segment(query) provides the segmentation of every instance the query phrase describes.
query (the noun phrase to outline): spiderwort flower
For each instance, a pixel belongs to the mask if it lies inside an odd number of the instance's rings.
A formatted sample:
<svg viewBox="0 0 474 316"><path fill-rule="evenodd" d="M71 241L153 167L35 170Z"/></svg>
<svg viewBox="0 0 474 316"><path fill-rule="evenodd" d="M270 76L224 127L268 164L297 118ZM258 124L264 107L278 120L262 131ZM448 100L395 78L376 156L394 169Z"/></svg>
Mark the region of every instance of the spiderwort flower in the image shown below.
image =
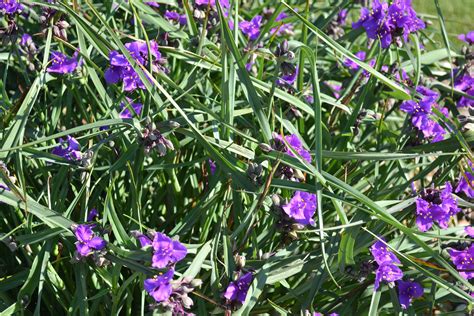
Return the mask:
<svg viewBox="0 0 474 316"><path fill-rule="evenodd" d="M474 238L474 227L472 226L466 226L464 229L464 231L469 237Z"/></svg>
<svg viewBox="0 0 474 316"><path fill-rule="evenodd" d="M146 235L145 235L139 231L131 231L132 236L136 238L139 241L141 249L152 245L152 240Z"/></svg>
<svg viewBox="0 0 474 316"><path fill-rule="evenodd" d="M406 310L410 304L411 304L412 300L420 297L423 295L423 288L420 284L416 282L406 281L401 280L397 282L398 286L399 299L401 307Z"/></svg>
<svg viewBox="0 0 474 316"><path fill-rule="evenodd" d="M91 212L89 212L87 217L87 221L90 222L94 221L94 219L98 218L99 214L97 210L97 209L94 208L89 211Z"/></svg>
<svg viewBox="0 0 474 316"><path fill-rule="evenodd" d="M305 150L301 141L296 134L287 135L285 138L286 143L283 140L282 136L274 132L272 135L277 150L280 150L293 157L296 157L293 151L294 151L309 163L311 163L312 159L310 153L306 150ZM287 142L291 149L286 145Z"/></svg>
<svg viewBox="0 0 474 316"><path fill-rule="evenodd" d="M215 161L214 161L210 159L208 159L209 167L211 175L214 175L216 171L217 167Z"/></svg>
<svg viewBox="0 0 474 316"><path fill-rule="evenodd" d="M468 248L461 251L452 249L448 250L449 253L454 264L462 277L466 279L470 279L474 278L474 244L470 244L472 245Z"/></svg>
<svg viewBox="0 0 474 316"><path fill-rule="evenodd" d="M359 65L350 59L348 58L346 58L343 63L343 65L353 71L356 71L360 68ZM366 52L364 51L360 51L356 53L355 52L355 56L360 60L363 61L366 59Z"/></svg>
<svg viewBox="0 0 474 316"><path fill-rule="evenodd" d="M464 92L470 96L474 96L474 77L473 77L469 74L464 74L456 79L455 84L455 88L460 91ZM465 107L474 107L474 100L464 96L462 96L459 100L456 106L460 108Z"/></svg>
<svg viewBox="0 0 474 316"><path fill-rule="evenodd" d="M125 56L115 51L110 51L109 56L110 64L109 68L105 71L104 76L107 84L115 84L122 80L124 91L133 91L138 88L141 89L145 89L145 85L128 61ZM138 63L144 66L148 66L150 61L149 62L148 46L146 42L136 41L124 45L134 60ZM166 70L160 65L165 63L165 59L161 55L158 49L158 45L153 39L150 43L150 52L153 59L151 62L153 71L157 72L161 70Z"/></svg>
<svg viewBox="0 0 474 316"><path fill-rule="evenodd" d="M186 247L177 240L173 240L167 236L161 233L157 232L154 237L152 244L154 251L152 259L152 267L160 269L173 265L177 262L181 260L186 256L187 252Z"/></svg>
<svg viewBox="0 0 474 316"><path fill-rule="evenodd" d="M195 0L195 4L198 6L205 7L209 6L214 7L216 7L216 0ZM219 0L220 5L224 8L229 8L230 5L229 0Z"/></svg>
<svg viewBox="0 0 474 316"><path fill-rule="evenodd" d="M245 21L245 20L239 23L239 27L243 34L245 34L251 40L256 40L260 34L260 29L263 17L259 15L254 16L251 21Z"/></svg>
<svg viewBox="0 0 474 316"><path fill-rule="evenodd" d="M421 132L425 138L432 139L432 142L437 142L443 140L446 132L442 126L431 117L433 107L437 108L443 115L448 116L448 112L447 108L440 108L436 101L440 97L438 93L421 86L419 86L416 91L423 96L419 102L411 100L405 101L401 104L400 109L405 112L411 115L411 121L414 127Z"/></svg>
<svg viewBox="0 0 474 316"><path fill-rule="evenodd" d="M3 15L13 15L19 13L23 10L23 7L19 1L15 0L4 0L0 1L0 13Z"/></svg>
<svg viewBox="0 0 474 316"><path fill-rule="evenodd" d="M400 264L399 260L387 247L382 241L377 241L370 249L373 256L378 265L374 284L374 288L376 291L379 287L381 281L392 282L402 279L403 273L399 267L395 264Z"/></svg>
<svg viewBox="0 0 474 316"><path fill-rule="evenodd" d="M171 282L173 278L174 274L174 269L169 269L166 273L158 275L153 278L144 280L144 288L148 293L148 294L154 298L156 302L162 302L168 300L172 293L172 287Z"/></svg>
<svg viewBox="0 0 474 316"><path fill-rule="evenodd" d="M67 140L61 139L59 140L60 144L52 150L52 154L62 157L70 161L76 161L81 160L82 156L82 154L80 150L80 145L77 140L73 137L68 135L66 139Z"/></svg>
<svg viewBox="0 0 474 316"><path fill-rule="evenodd" d="M233 302L237 302L242 304L245 300L253 278L252 272L248 272L235 281L230 282L224 294L224 296L228 301Z"/></svg>
<svg viewBox="0 0 474 316"><path fill-rule="evenodd" d="M390 5L385 2L381 3L379 0L375 0L372 5L372 9L362 8L359 21L353 23L352 28L357 29L363 27L367 33L367 37L371 39L380 39L381 41L382 48L388 48L401 34L406 41L410 33L413 33L425 27L424 22L416 16L416 14L411 5L411 0L395 0Z"/></svg>
<svg viewBox="0 0 474 316"><path fill-rule="evenodd" d="M106 246L107 242L103 238L96 236L92 230L96 225L88 225L82 224L84 225L78 225L74 230L75 235L77 239L76 245L76 249L79 257L87 257L93 252L98 250L102 250Z"/></svg>
<svg viewBox="0 0 474 316"><path fill-rule="evenodd" d="M458 184L456 188L455 193L458 193L463 192L466 196L470 198L474 198L474 177L473 173L469 172L464 173L466 174L461 175Z"/></svg>
<svg viewBox="0 0 474 316"><path fill-rule="evenodd" d="M435 221L437 221L440 227L444 229L448 227L448 223L451 216L457 214L460 210L457 205L457 201L452 194L452 187L450 183L446 182L445 190L427 189L423 190L420 195L416 200L416 216L417 214L416 222L420 231L426 231L430 229Z"/></svg>
<svg viewBox="0 0 474 316"><path fill-rule="evenodd" d="M178 13L174 11L168 11L168 9L165 13L164 17L169 20L172 21L178 22L181 25L186 25L187 21L186 15L181 15Z"/></svg>
<svg viewBox="0 0 474 316"><path fill-rule="evenodd" d="M370 249L371 253L378 265L381 265L385 263L400 264L401 264L400 260L397 258L395 254L390 251L385 243L379 240L380 241L378 241L372 245Z"/></svg>
<svg viewBox="0 0 474 316"><path fill-rule="evenodd" d="M315 213L317 206L317 200L316 195L311 193L300 191L296 191L288 204L282 206L283 210L289 217L293 219L298 223L304 225L309 225L314 226L315 224L313 217Z"/></svg>
<svg viewBox="0 0 474 316"><path fill-rule="evenodd" d="M124 102L122 102L120 106L122 110L119 116L121 117L119 118L132 118L133 116L132 112L126 106ZM141 103L137 102L131 102L133 101L129 98L126 98L128 103L130 104L133 109L134 112L138 115L140 115L143 105Z"/></svg>
<svg viewBox="0 0 474 316"><path fill-rule="evenodd" d="M276 27L271 29L270 32L272 35L275 34L278 36L287 35L292 35L294 27L291 23L284 23ZM288 17L288 16L285 12L281 12L277 17L274 22L280 22Z"/></svg>
<svg viewBox="0 0 474 316"><path fill-rule="evenodd" d="M465 42L470 45L473 45L474 43L474 31L471 31L465 34L462 34L458 35L458 39Z"/></svg>
<svg viewBox="0 0 474 316"><path fill-rule="evenodd" d="M78 54L77 52L70 58L61 52L53 51L51 53L51 57L50 61L51 65L45 70L50 73L66 74L74 72L78 66L78 62L77 58Z"/></svg>
<svg viewBox="0 0 474 316"><path fill-rule="evenodd" d="M294 66L291 64L284 62L286 63L282 63L282 75L281 77L277 79L277 85L282 86L292 86L295 82L297 78L299 72L299 68Z"/></svg>

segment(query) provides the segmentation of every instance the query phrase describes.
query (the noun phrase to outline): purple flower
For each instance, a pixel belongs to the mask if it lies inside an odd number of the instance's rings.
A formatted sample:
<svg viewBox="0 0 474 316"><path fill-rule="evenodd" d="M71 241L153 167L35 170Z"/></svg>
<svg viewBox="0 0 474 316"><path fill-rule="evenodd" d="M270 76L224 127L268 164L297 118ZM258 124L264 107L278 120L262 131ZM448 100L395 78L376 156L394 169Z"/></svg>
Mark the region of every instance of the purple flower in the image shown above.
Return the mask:
<svg viewBox="0 0 474 316"><path fill-rule="evenodd" d="M452 260L457 269L460 273L460 275L466 279L474 278L474 244L471 244L469 248L461 251L452 249L448 250Z"/></svg>
<svg viewBox="0 0 474 316"><path fill-rule="evenodd" d="M250 40L256 40L260 34L260 30L261 24L263 17L259 15L257 15L250 21L245 21L245 20L239 23L239 28L242 32L243 34L247 35Z"/></svg>
<svg viewBox="0 0 474 316"><path fill-rule="evenodd" d="M279 26L271 29L270 32L272 35L276 33L276 35L280 36L283 35L289 35L293 34L293 25L290 23L284 23ZM282 12L276 17L275 22L279 22L283 20L289 16L286 13Z"/></svg>
<svg viewBox="0 0 474 316"><path fill-rule="evenodd" d="M474 77L473 77L468 74L464 74L464 75L457 78L455 82L455 87L456 89L464 92L470 96L474 96ZM461 108L462 107L474 107L474 99L469 98L464 96L462 96L459 100L457 107Z"/></svg>
<svg viewBox="0 0 474 316"><path fill-rule="evenodd" d="M296 134L292 134L285 137L286 144L283 140L282 136L276 133L272 134L274 140L276 144L277 149L281 149L289 155L295 158L294 150L304 159L310 164L312 160L310 153L304 149L303 145L301 141ZM286 145L287 142L291 149Z"/></svg>
<svg viewBox="0 0 474 316"><path fill-rule="evenodd" d="M336 22L340 25L342 26L343 25L346 23L347 16L348 14L348 10L346 9L342 9L338 14L336 18Z"/></svg>
<svg viewBox="0 0 474 316"><path fill-rule="evenodd" d="M23 11L23 7L18 0L3 0L1 1L0 2L0 13L3 15L13 15L17 13L21 13L22 9Z"/></svg>
<svg viewBox="0 0 474 316"><path fill-rule="evenodd" d="M187 252L186 247L177 240L173 240L167 236L161 233L157 232L154 237L152 244L154 251L152 259L152 267L160 269L164 268L168 266L173 265L177 262L181 260L186 256Z"/></svg>
<svg viewBox="0 0 474 316"><path fill-rule="evenodd" d="M126 91L132 91L138 88L141 89L145 89L145 86L138 75L132 67L124 55L121 54L116 51L110 51L109 53L110 67L105 71L104 76L107 84L113 84L123 81L123 89ZM138 63L144 66L148 66L150 61L148 59L149 56L147 43L140 41L130 42L124 45L134 60ZM165 62L158 49L158 45L153 39L150 43L150 53L153 58L152 62L152 71L157 72L164 68L160 65Z"/></svg>
<svg viewBox="0 0 474 316"><path fill-rule="evenodd" d="M62 139L59 140L60 144L52 150L52 154L62 157L70 161L77 161L81 159L82 158L82 154L80 150L80 146L76 139L68 135L66 140Z"/></svg>
<svg viewBox="0 0 474 316"><path fill-rule="evenodd" d="M54 51L51 54L50 62L51 64L46 70L50 73L66 74L71 73L77 68L78 64L77 56L77 52L72 56L74 57L69 58L64 54L60 52Z"/></svg>
<svg viewBox="0 0 474 316"><path fill-rule="evenodd" d="M120 118L131 118L133 117L133 113L127 108L124 102L122 102L120 106L122 110L122 111L120 114ZM141 114L142 106L144 106L140 103L136 102L131 102L131 99L127 98L127 101L131 106L136 114L139 115Z"/></svg>
<svg viewBox="0 0 474 316"><path fill-rule="evenodd" d="M98 218L99 214L97 210L98 209L93 208L93 210L92 208L88 214L87 219L88 222L94 221L95 218Z"/></svg>
<svg viewBox="0 0 474 316"><path fill-rule="evenodd" d="M216 0L195 0L195 4L199 6L206 6L216 7ZM220 5L224 8L228 8L230 6L229 1L230 0L219 0Z"/></svg>
<svg viewBox="0 0 474 316"><path fill-rule="evenodd" d="M473 45L474 43L474 31L471 31L466 34L460 34L458 37L458 39L467 43L470 45Z"/></svg>
<svg viewBox="0 0 474 316"><path fill-rule="evenodd" d="M470 172L466 172L465 174L460 176L460 179L455 191L455 193L465 192L464 193L465 195L470 198L474 198L474 175Z"/></svg>
<svg viewBox="0 0 474 316"><path fill-rule="evenodd" d="M355 63L355 62L348 58L346 58L343 63L343 65L347 67L351 70L353 71L357 71L360 68L359 65ZM362 51L360 51L355 54L355 55L359 60L364 61L366 58L366 52Z"/></svg>
<svg viewBox="0 0 474 316"><path fill-rule="evenodd" d="M146 4L153 7L158 7L160 6L159 3L152 1L148 1L144 3Z"/></svg>
<svg viewBox="0 0 474 316"><path fill-rule="evenodd" d="M413 299L415 299L420 297L424 294L423 288L420 284L416 282L404 281L401 280L397 282L398 286L399 299L401 307L404 309L407 309Z"/></svg>
<svg viewBox="0 0 474 316"><path fill-rule="evenodd" d="M30 34L24 33L21 38L20 43L20 45L24 46L28 45L28 43L32 42L32 38Z"/></svg>
<svg viewBox="0 0 474 316"><path fill-rule="evenodd" d="M379 266L384 264L387 263L397 264L401 264L400 260L395 256L395 254L390 251L385 243L379 240L371 246L370 250L372 255Z"/></svg>
<svg viewBox="0 0 474 316"><path fill-rule="evenodd" d="M152 244L152 240L147 236L138 231L131 231L132 236L138 239L141 248L142 248L153 245Z"/></svg>
<svg viewBox="0 0 474 316"><path fill-rule="evenodd" d="M387 282L395 282L393 281L401 280L403 276L403 273L401 269L397 266L393 264L387 262L381 265L380 265L376 271L376 275L374 285L374 290L378 289L380 285L380 282L384 281Z"/></svg>
<svg viewBox="0 0 474 316"><path fill-rule="evenodd" d="M365 29L368 38L375 40L380 38L381 42L382 48L387 48L400 36L407 40L410 33L413 33L425 27L424 22L416 16L416 14L411 5L411 0L395 0L390 5L386 2L380 3L380 0L375 0L372 5L372 9L362 8L359 21L352 25L354 29L362 27Z"/></svg>
<svg viewBox="0 0 474 316"><path fill-rule="evenodd" d="M79 225L75 228L74 232L77 239L76 246L76 250L80 257L85 257L89 255L94 251L101 250L106 246L107 242L99 236L95 236L94 232L92 230L96 225L88 225L82 224L84 225Z"/></svg>
<svg viewBox="0 0 474 316"><path fill-rule="evenodd" d="M146 279L144 282L144 289L154 298L156 302L162 302L168 300L172 293L172 287L171 282L173 278L174 274L174 270L170 269L165 273L150 279Z"/></svg>
<svg viewBox="0 0 474 316"><path fill-rule="evenodd" d="M253 278L252 273L248 272L235 281L230 282L223 296L228 300L232 302L236 302L243 303L245 300L251 283Z"/></svg>
<svg viewBox="0 0 474 316"><path fill-rule="evenodd" d="M470 237L474 238L474 227L472 226L467 226L464 228L464 232Z"/></svg>
<svg viewBox="0 0 474 316"><path fill-rule="evenodd" d="M442 126L431 117L433 107L437 108L443 115L448 116L448 112L447 108L440 108L436 101L440 95L436 92L421 86L419 86L416 91L422 95L422 99L418 102L413 100L405 101L401 104L400 109L405 112L411 115L411 121L413 126L422 133L425 138L432 139L432 143L443 140L446 133Z"/></svg>
<svg viewBox="0 0 474 316"><path fill-rule="evenodd" d="M282 86L292 86L295 82L297 78L299 72L299 68L297 67L292 67L288 66L283 68L283 73L281 77L277 79L277 85Z"/></svg>
<svg viewBox="0 0 474 316"><path fill-rule="evenodd" d="M315 213L317 206L317 200L316 195L306 192L300 191L296 191L288 204L282 206L283 209L288 216L293 219L298 223L304 225L309 225L314 226L315 224L313 217Z"/></svg>
<svg viewBox="0 0 474 316"><path fill-rule="evenodd" d="M209 159L208 160L209 166L211 174L212 175L214 175L217 167L215 162L213 160Z"/></svg>
<svg viewBox="0 0 474 316"><path fill-rule="evenodd" d="M460 210L457 205L457 201L452 194L452 187L450 183L446 181L446 188L442 191L434 189L426 189L422 191L420 195L416 200L416 216L417 214L416 222L419 230L424 232L430 229L435 221L437 221L440 227L444 229L447 228L450 217L458 213Z"/></svg>
<svg viewBox="0 0 474 316"><path fill-rule="evenodd" d="M185 25L187 24L187 20L186 15L180 15L179 13L172 11L168 11L168 9L165 13L165 18L169 20L178 22L181 25Z"/></svg>

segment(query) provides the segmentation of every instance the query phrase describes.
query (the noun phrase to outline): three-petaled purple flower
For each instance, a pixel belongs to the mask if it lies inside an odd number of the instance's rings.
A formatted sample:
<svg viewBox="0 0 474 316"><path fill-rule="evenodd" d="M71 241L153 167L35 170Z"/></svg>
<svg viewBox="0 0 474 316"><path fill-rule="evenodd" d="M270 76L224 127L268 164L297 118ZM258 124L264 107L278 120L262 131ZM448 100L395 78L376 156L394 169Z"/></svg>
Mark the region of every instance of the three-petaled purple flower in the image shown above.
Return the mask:
<svg viewBox="0 0 474 316"><path fill-rule="evenodd" d="M406 42L410 33L413 33L425 27L424 22L420 19L417 16L411 5L411 0L395 0L390 5L384 1L382 4L379 0L375 0L372 5L372 9L362 8L360 19L352 25L354 29L362 27L364 28L369 39L380 39L381 41L382 48L386 48L390 46L392 42L396 41L399 36L403 36Z"/></svg>
<svg viewBox="0 0 474 316"><path fill-rule="evenodd" d="M280 134L274 133L272 135L274 140L276 144L277 149L280 150L293 157L297 157L293 152L295 152L309 163L311 163L312 159L310 153L304 149L303 144L296 134L291 134L285 137L285 142Z"/></svg>
<svg viewBox="0 0 474 316"><path fill-rule="evenodd" d="M452 249L448 250L449 253L454 264L462 277L466 279L470 279L474 278L474 244L471 244L470 247L464 250L456 250Z"/></svg>
<svg viewBox="0 0 474 316"><path fill-rule="evenodd" d="M472 226L466 226L464 229L464 231L469 237L474 238L474 227Z"/></svg>
<svg viewBox="0 0 474 316"><path fill-rule="evenodd" d="M423 288L420 284L416 282L406 281L401 280L397 282L398 286L399 300L400 304L403 309L407 309L411 303L413 299L415 299L420 297L424 294Z"/></svg>
<svg viewBox="0 0 474 316"><path fill-rule="evenodd" d="M73 137L68 135L66 140L62 139L59 140L60 144L52 150L52 154L62 157L70 161L77 161L81 159L82 158L82 154L80 150L80 145L77 140Z"/></svg>
<svg viewBox="0 0 474 316"><path fill-rule="evenodd" d="M376 290L380 287L380 282L384 281L387 282L393 282L402 279L403 275L402 270L395 264L400 264L399 260L387 247L385 243L381 241L377 241L374 245L371 246L370 250L374 259L377 263L378 267L376 271L376 275L374 285L374 289Z"/></svg>
<svg viewBox="0 0 474 316"><path fill-rule="evenodd" d="M236 302L243 303L245 300L253 278L252 272L248 272L235 281L230 282L224 294L224 297L231 302Z"/></svg>
<svg viewBox="0 0 474 316"><path fill-rule="evenodd" d="M433 108L437 108L444 116L448 116L448 108L441 108L436 102L439 96L437 92L430 90L425 87L420 86L415 90L423 96L419 102L412 100L402 102L400 109L405 112L411 115L411 121L413 126L422 133L425 138L432 139L432 142L437 142L443 140L447 132L445 130L441 125L432 118Z"/></svg>
<svg viewBox="0 0 474 316"><path fill-rule="evenodd" d="M282 206L285 213L296 222L303 225L309 225L314 226L315 224L313 217L315 213L317 206L317 199L316 195L311 193L300 191L296 191L288 204Z"/></svg>
<svg viewBox="0 0 474 316"><path fill-rule="evenodd" d="M438 222L439 226L444 229L447 228L450 217L456 214L461 210L458 207L456 198L452 194L452 187L450 183L446 182L445 189L441 191L436 189L426 189L422 191L420 195L416 200L416 216L417 214L416 222L419 230L424 232L430 229L435 221Z"/></svg>
<svg viewBox="0 0 474 316"><path fill-rule="evenodd" d="M260 34L260 29L263 17L259 15L254 16L251 21L245 21L245 20L239 23L239 28L242 32L244 34L251 40L256 40Z"/></svg>
<svg viewBox="0 0 474 316"><path fill-rule="evenodd" d="M91 209L87 216L87 221L89 222L94 221L97 217L98 219L99 214L97 210L98 209L92 208L94 209Z"/></svg>
<svg viewBox="0 0 474 316"><path fill-rule="evenodd" d="M474 43L474 31L471 31L465 34L462 34L458 35L458 39L465 42L470 45L473 45Z"/></svg>
<svg viewBox="0 0 474 316"><path fill-rule="evenodd" d="M0 13L3 15L13 15L19 13L23 10L23 6L21 4L18 0L4 0L0 1Z"/></svg>
<svg viewBox="0 0 474 316"><path fill-rule="evenodd" d="M456 89L466 93L468 95L474 97L474 77L467 73L459 77L455 80L455 87ZM474 107L474 99L468 98L470 97L461 96L457 104L457 107Z"/></svg>
<svg viewBox="0 0 474 316"><path fill-rule="evenodd" d="M76 51L71 59L63 53L56 51L51 52L50 66L45 70L50 73L65 74L71 73L75 71L78 66L78 60L77 58L78 54Z"/></svg>
<svg viewBox="0 0 474 316"><path fill-rule="evenodd" d="M96 225L89 225L83 224L77 226L74 230L75 235L77 239L76 246L77 253L81 257L85 257L89 256L92 252L96 251L101 250L106 246L107 242L103 238L96 236L92 229Z"/></svg>
<svg viewBox="0 0 474 316"><path fill-rule="evenodd" d="M152 259L152 267L160 269L173 265L177 262L181 260L186 256L187 252L186 247L177 240L173 240L167 236L161 233L157 232L154 237L152 242L152 246L154 251Z"/></svg>
<svg viewBox="0 0 474 316"><path fill-rule="evenodd" d="M113 84L123 81L123 89L126 91L132 91L138 88L141 89L145 89L145 86L138 74L133 68L124 55L121 54L116 51L110 51L109 55L110 67L105 71L104 76L107 84ZM125 44L126 49L128 50L132 58L139 64L144 66L148 66L150 61L149 60L148 46L146 42L138 41ZM153 39L150 43L150 52L153 59L151 62L153 72L157 72L164 68L160 65L166 61L162 57L158 49L158 45Z"/></svg>
<svg viewBox="0 0 474 316"><path fill-rule="evenodd" d="M173 279L174 273L174 269L169 269L166 273L156 276L150 279L146 279L144 282L144 289L154 298L156 302L163 302L169 299L172 293L172 286L171 282Z"/></svg>

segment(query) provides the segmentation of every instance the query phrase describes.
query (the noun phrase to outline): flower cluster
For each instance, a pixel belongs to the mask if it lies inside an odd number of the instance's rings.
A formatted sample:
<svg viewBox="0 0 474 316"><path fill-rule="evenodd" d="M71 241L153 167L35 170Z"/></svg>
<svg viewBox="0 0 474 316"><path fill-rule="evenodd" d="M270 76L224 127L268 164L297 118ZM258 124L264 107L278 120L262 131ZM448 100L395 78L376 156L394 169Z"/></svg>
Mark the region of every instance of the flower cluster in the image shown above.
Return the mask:
<svg viewBox="0 0 474 316"><path fill-rule="evenodd" d="M175 315L187 315L186 309L188 309L193 305L193 301L187 296L194 288L200 285L200 281L187 278L180 280L173 281L176 263L184 259L187 254L187 248L177 240L174 240L162 233L158 232L151 232L147 235L141 233L133 230L132 234L139 242L141 247L146 249L151 248L153 252L151 263L152 267L158 269L169 269L164 273L160 273L152 278L144 280L144 288L154 299L159 305L171 311Z"/></svg>
<svg viewBox="0 0 474 316"><path fill-rule="evenodd" d="M452 185L447 181L445 187L442 191L435 189L426 189L422 191L420 195L416 200L416 216L417 214L416 222L420 231L428 231L436 221L442 229L447 228L449 220L453 215L457 214L460 210L458 207L456 198L452 194Z"/></svg>
<svg viewBox="0 0 474 316"><path fill-rule="evenodd" d="M282 208L287 215L296 222L303 225L309 225L314 226L315 224L313 217L315 213L317 206L317 200L316 195L311 193L300 191L296 191L288 204L282 206Z"/></svg>
<svg viewBox="0 0 474 316"><path fill-rule="evenodd" d="M60 144L52 150L52 154L62 157L70 161L77 161L81 160L83 155L82 154L80 150L80 145L78 141L73 137L68 135L66 139L67 140L61 139L59 140Z"/></svg>
<svg viewBox="0 0 474 316"><path fill-rule="evenodd" d="M398 40L400 35L407 41L409 34L425 28L424 22L420 19L417 16L411 5L411 0L395 0L390 5L386 2L380 2L379 0L375 0L372 5L371 9L363 7L359 21L353 23L353 28L356 29L363 27L367 34L368 38L375 40L380 38L381 42L382 48L387 48L394 42Z"/></svg>
<svg viewBox="0 0 474 316"><path fill-rule="evenodd" d="M409 100L402 103L400 107L401 110L411 115L411 121L414 127L423 134L424 137L432 140L432 142L437 142L443 140L446 133L445 129L432 117L433 113L433 108L437 108L444 116L448 117L448 109L443 107L442 109L436 102L439 97L438 93L421 86L419 86L416 91L422 95L422 97L420 101Z"/></svg>
<svg viewBox="0 0 474 316"><path fill-rule="evenodd" d="M254 17L249 21L245 21L245 20L239 23L239 28L245 36L246 35L249 39L250 40L255 40L259 37L260 33L260 29L262 22L263 17L261 15L257 15Z"/></svg>
<svg viewBox="0 0 474 316"><path fill-rule="evenodd" d="M382 281L391 283L397 281L400 303L403 309L407 309L410 304L412 299L420 297L423 295L423 288L418 282L404 281L402 280L403 276L402 270L397 266L401 264L399 259L389 250L384 242L379 240L371 246L370 250L374 259L378 266L375 279L374 290L378 289Z"/></svg>
<svg viewBox="0 0 474 316"><path fill-rule="evenodd" d="M23 8L23 6L19 1L15 0L3 0L1 1L0 2L0 13L3 15L12 15L17 14L22 12Z"/></svg>
<svg viewBox="0 0 474 316"><path fill-rule="evenodd" d="M172 142L163 136L161 132L159 131L154 123L150 123L145 127L141 141L144 147L145 153L148 154L153 150L156 150L159 156L163 156L167 153L168 149L171 150L175 150Z"/></svg>
<svg viewBox="0 0 474 316"><path fill-rule="evenodd" d="M137 73L124 55L116 51L110 51L109 54L110 65L104 74L107 84L113 84L123 81L123 89L126 91L133 91L137 89L145 89L145 86ZM127 49L131 56L137 63L146 67L151 63L152 69L155 73L164 69L162 65L165 63L165 59L161 55L158 49L158 45L153 39L150 43L150 53L152 57L151 61L149 59L148 43L141 41L137 41L125 44L125 48Z"/></svg>

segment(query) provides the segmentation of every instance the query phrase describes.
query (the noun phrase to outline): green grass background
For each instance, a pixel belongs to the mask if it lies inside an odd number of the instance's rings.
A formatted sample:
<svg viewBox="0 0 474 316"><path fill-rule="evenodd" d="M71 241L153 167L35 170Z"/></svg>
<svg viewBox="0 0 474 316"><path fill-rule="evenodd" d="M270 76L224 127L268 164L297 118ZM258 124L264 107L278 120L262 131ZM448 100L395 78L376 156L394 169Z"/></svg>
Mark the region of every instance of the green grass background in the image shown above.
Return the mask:
<svg viewBox="0 0 474 316"><path fill-rule="evenodd" d="M455 38L459 34L474 30L474 23L473 19L474 9L474 0L439 0L440 5L445 19L447 31L451 38ZM435 16L431 19L437 29L438 28L437 13L434 0L414 0L413 5L416 11L420 14L427 14Z"/></svg>

